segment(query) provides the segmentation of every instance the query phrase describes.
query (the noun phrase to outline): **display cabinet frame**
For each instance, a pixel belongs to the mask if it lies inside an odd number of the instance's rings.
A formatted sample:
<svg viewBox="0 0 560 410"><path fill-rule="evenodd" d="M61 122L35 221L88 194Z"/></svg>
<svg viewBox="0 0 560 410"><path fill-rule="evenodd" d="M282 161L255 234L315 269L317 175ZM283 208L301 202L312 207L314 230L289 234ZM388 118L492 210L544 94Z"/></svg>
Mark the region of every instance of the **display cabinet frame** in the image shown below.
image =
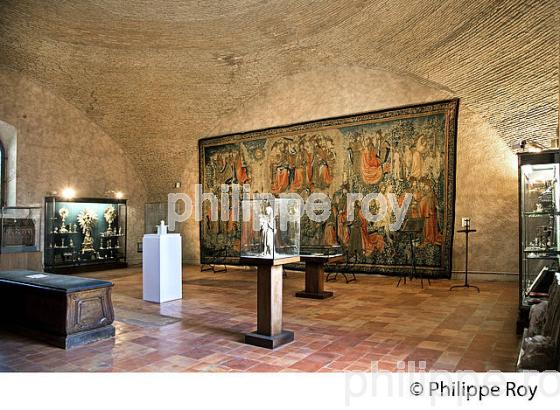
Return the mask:
<svg viewBox="0 0 560 410"><path fill-rule="evenodd" d="M55 196L45 197L44 208L44 271L55 273L75 273L109 269L124 268L128 266L127 259L127 200L111 198L75 198L69 199ZM96 215L96 223L90 231L89 247L84 244L87 235L77 221L77 213L89 209ZM59 227L62 223L60 208L65 206L69 209L68 224L64 232L59 232ZM105 217L104 212L111 205L116 211L113 219L110 224Z"/></svg>
<svg viewBox="0 0 560 410"><path fill-rule="evenodd" d="M530 306L539 301L540 296L531 296L528 291L541 277L544 268L556 272L560 266L560 150L547 150L540 152L526 152L518 153L518 195L519 217L519 290L518 294L519 312L517 327L518 334L527 326ZM537 175L532 183L538 188L529 189L530 179L528 175ZM544 179L548 174L550 179Z"/></svg>

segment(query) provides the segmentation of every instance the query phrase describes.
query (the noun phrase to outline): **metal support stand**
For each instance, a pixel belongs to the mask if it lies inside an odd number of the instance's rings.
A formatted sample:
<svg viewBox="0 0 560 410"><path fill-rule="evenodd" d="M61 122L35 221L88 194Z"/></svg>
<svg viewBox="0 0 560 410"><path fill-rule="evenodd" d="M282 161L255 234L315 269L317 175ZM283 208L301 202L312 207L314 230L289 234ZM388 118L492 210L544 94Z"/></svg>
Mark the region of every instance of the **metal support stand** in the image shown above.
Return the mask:
<svg viewBox="0 0 560 410"><path fill-rule="evenodd" d="M423 230L424 224L424 220L421 218L410 218L406 220L406 221L404 226L402 230L403 233L407 233L410 245L411 253L411 273L410 278L411 280L420 276L421 286L423 289L423 281L424 277L422 269L420 270L418 275L416 267L415 252L415 246L414 242ZM399 287L402 281L406 286L407 277L407 273L403 272L398 281L396 287ZM431 287L431 282L429 277L427 277L428 283Z"/></svg>
<svg viewBox="0 0 560 410"><path fill-rule="evenodd" d="M355 273L351 272L345 273L347 272L329 272L326 277L325 281L328 282L337 280L337 276L340 274L343 276L347 284L351 282L357 281L357 279L355 275ZM351 278L349 279L348 275L351 275Z"/></svg>
<svg viewBox="0 0 560 410"><path fill-rule="evenodd" d="M411 251L411 261L412 269L410 277L411 280L415 278L420 277L421 284L421 288L423 288L423 281L424 277L422 269L420 270L419 275L416 269L415 250L414 241L414 234L410 232L409 235L409 240ZM407 276L405 272L399 279L396 286L397 288L401 284L401 280L406 286ZM427 277L428 285L431 286L431 282L429 277Z"/></svg>
<svg viewBox="0 0 560 410"><path fill-rule="evenodd" d="M345 261L344 265L341 272L336 271L332 271L327 273L325 281L328 282L332 281L336 281L339 274L343 276L347 284L351 282L357 281L355 273L350 270L352 266L351 261L351 257L349 253L350 252L346 252L345 257L342 258L342 261ZM354 255L354 264L358 263L357 262L357 255Z"/></svg>
<svg viewBox="0 0 560 410"><path fill-rule="evenodd" d="M409 241L411 250L412 268L412 274L414 274L416 269L415 268L415 258L414 251L413 234L409 232L408 238L409 236ZM399 287L401 280L405 286L407 282L407 274L404 270L398 281L396 287Z"/></svg>
<svg viewBox="0 0 560 410"><path fill-rule="evenodd" d="M466 234L465 267L465 281L463 285L455 285L450 287L450 291L454 289L455 288L475 288L479 293L480 291L479 287L472 285L471 286L468 282L468 272L469 238L469 233L473 232L477 232L476 231L475 229L466 228L458 231L460 233L464 233Z"/></svg>

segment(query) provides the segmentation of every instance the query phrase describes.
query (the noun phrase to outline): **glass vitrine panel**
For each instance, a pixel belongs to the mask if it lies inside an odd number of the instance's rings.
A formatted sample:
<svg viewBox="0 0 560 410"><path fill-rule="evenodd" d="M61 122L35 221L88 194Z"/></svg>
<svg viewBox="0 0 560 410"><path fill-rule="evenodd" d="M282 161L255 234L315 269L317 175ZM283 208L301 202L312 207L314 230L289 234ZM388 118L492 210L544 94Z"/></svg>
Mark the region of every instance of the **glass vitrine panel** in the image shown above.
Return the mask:
<svg viewBox="0 0 560 410"><path fill-rule="evenodd" d="M301 210L299 200L287 198L242 200L241 225L241 240L240 253L241 257L269 259L279 259L298 256L300 251L300 220Z"/></svg>
<svg viewBox="0 0 560 410"><path fill-rule="evenodd" d="M520 158L520 240L521 244L520 249L520 298L521 306L527 308L532 304L540 300L539 295L532 292L532 288L538 278L548 271L557 271L559 267L560 253L560 192L558 185L560 178L560 167L558 163L554 162L555 156L550 157L551 162L546 162L547 157L540 157L546 161L539 160L538 153L533 156L525 156Z"/></svg>

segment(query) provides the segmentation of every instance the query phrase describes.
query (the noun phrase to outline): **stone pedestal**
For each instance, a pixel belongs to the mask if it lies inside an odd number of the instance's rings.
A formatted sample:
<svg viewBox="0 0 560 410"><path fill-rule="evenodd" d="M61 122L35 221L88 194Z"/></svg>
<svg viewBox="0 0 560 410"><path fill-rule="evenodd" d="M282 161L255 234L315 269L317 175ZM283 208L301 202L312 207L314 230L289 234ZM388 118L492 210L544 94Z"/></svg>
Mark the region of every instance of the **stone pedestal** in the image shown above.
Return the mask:
<svg viewBox="0 0 560 410"><path fill-rule="evenodd" d="M182 263L181 238L180 234L145 234L143 240L143 299L150 302L162 303L182 298Z"/></svg>

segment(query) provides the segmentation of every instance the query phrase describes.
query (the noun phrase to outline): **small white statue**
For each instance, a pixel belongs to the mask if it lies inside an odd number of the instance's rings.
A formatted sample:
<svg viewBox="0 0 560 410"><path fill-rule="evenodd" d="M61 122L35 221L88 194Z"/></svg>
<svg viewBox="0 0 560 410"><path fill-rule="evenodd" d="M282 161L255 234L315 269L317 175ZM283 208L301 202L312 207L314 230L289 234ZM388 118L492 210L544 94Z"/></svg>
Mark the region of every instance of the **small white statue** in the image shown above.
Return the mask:
<svg viewBox="0 0 560 410"><path fill-rule="evenodd" d="M264 213L260 217L260 223L261 231L263 246L263 256L272 256L273 252L274 244L274 219L273 210L271 206L267 205Z"/></svg>
<svg viewBox="0 0 560 410"><path fill-rule="evenodd" d="M163 220L161 220L159 225L157 225L157 234L159 235L163 235L167 234L167 225L165 225L165 221Z"/></svg>

